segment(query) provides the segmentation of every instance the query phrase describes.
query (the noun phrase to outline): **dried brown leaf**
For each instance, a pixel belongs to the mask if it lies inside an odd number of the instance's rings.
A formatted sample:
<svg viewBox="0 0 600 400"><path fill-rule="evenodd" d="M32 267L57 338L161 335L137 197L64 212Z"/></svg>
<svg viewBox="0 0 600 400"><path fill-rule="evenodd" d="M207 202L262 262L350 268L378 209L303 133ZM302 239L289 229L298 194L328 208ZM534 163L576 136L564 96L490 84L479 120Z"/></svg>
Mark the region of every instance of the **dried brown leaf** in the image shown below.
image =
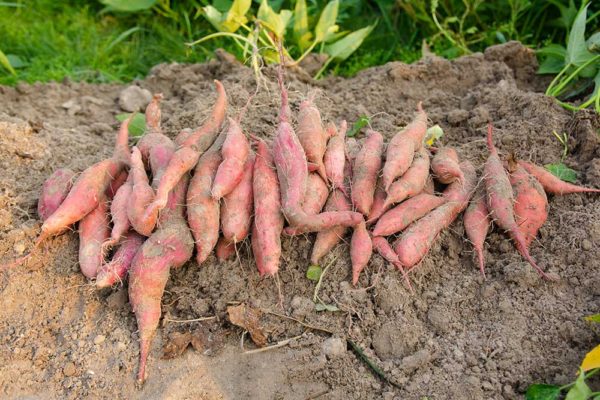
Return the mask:
<svg viewBox="0 0 600 400"><path fill-rule="evenodd" d="M192 341L192 334L189 332L180 333L182 332L174 332L169 335L168 339L163 348L163 359L172 359L178 357L182 354Z"/></svg>
<svg viewBox="0 0 600 400"><path fill-rule="evenodd" d="M229 306L227 310L230 322L235 325L240 327L248 331L254 343L259 347L263 347L267 344L267 339L263 328L260 324L261 311L257 309L242 303L242 304L235 306Z"/></svg>

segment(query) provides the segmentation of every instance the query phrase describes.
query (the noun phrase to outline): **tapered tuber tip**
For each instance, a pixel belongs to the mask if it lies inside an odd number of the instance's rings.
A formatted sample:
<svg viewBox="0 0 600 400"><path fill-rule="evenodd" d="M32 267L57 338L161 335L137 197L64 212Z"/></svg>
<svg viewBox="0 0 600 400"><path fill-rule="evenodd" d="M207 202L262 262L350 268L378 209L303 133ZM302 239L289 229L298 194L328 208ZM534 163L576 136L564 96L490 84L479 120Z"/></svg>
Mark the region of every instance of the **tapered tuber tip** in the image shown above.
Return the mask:
<svg viewBox="0 0 600 400"><path fill-rule="evenodd" d="M492 153L496 153L496 149L493 142L493 127L491 121L489 124L488 122L487 137L487 146L490 152Z"/></svg>
<svg viewBox="0 0 600 400"><path fill-rule="evenodd" d="M417 104L417 110L419 113L424 112L423 105L422 106L422 101L419 101Z"/></svg>

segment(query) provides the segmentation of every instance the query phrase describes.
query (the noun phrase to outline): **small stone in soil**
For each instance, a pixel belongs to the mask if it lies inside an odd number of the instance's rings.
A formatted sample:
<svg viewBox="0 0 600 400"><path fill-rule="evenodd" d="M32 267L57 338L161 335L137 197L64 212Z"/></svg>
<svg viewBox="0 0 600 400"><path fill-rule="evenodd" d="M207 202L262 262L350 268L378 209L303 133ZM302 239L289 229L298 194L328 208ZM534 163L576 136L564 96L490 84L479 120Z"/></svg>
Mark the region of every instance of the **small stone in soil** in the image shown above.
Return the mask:
<svg viewBox="0 0 600 400"><path fill-rule="evenodd" d="M70 377L76 374L76 367L73 362L69 362L67 363L66 363L63 369L63 373L66 377Z"/></svg>
<svg viewBox="0 0 600 400"><path fill-rule="evenodd" d="M131 85L122 91L119 95L119 105L124 111L131 112L135 112L143 110L148 104L151 100L152 96L151 92L146 89L141 88L135 85Z"/></svg>
<svg viewBox="0 0 600 400"><path fill-rule="evenodd" d="M103 335L97 335L94 339L94 344L98 345L103 343L105 341L106 337Z"/></svg>
<svg viewBox="0 0 600 400"><path fill-rule="evenodd" d="M339 338L331 337L333 338L329 338L323 342L322 349L323 353L329 358L335 358L343 355L346 351L346 344L343 339Z"/></svg>

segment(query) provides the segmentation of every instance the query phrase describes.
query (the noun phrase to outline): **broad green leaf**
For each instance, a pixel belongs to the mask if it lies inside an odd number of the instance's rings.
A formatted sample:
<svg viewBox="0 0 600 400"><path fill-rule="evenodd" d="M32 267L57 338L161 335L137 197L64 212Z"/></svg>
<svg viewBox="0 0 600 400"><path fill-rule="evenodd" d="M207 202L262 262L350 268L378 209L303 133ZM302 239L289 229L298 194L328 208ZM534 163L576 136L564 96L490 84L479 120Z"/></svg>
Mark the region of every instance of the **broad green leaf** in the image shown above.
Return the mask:
<svg viewBox="0 0 600 400"><path fill-rule="evenodd" d="M561 16L557 21L559 26L563 28L568 29L571 25L577 14L577 9L574 0L570 0L568 7L564 5L561 0L546 0L550 3L554 5L559 9Z"/></svg>
<svg viewBox="0 0 600 400"><path fill-rule="evenodd" d="M565 400L587 400L591 397L592 391L587 385L585 381L585 374L583 370L581 370L577 379L574 384L571 388L567 393Z"/></svg>
<svg viewBox="0 0 600 400"><path fill-rule="evenodd" d="M576 183L577 175L576 171L568 167L562 163L556 164L545 164L545 168L558 178L564 181L572 183Z"/></svg>
<svg viewBox="0 0 600 400"><path fill-rule="evenodd" d="M368 116L362 115L361 115L357 121L353 124L352 128L348 130L346 136L350 137L354 137L359 131L370 123L370 119Z"/></svg>
<svg viewBox="0 0 600 400"><path fill-rule="evenodd" d="M282 39L288 22L292 15L289 10L282 10L279 14L274 11L269 5L267 0L262 0L262 1L257 14L257 18L271 31L275 34L278 39Z"/></svg>
<svg viewBox="0 0 600 400"><path fill-rule="evenodd" d="M157 3L157 0L100 0L102 4L108 6L117 11L130 12L140 11L149 9Z"/></svg>
<svg viewBox="0 0 600 400"><path fill-rule="evenodd" d="M315 305L315 309L317 312L322 311L327 311L332 312L339 311L339 309L336 305L330 304L319 303Z"/></svg>
<svg viewBox="0 0 600 400"><path fill-rule="evenodd" d="M245 15L250 8L251 4L251 0L234 0L233 4L226 14L224 19L222 23L223 28L228 32L234 32L238 30L241 25L246 23L248 20Z"/></svg>
<svg viewBox="0 0 600 400"><path fill-rule="evenodd" d="M223 14L214 7L210 5L203 7L204 15L205 17L213 27L219 31L224 31L224 27L222 26L221 22L223 18Z"/></svg>
<svg viewBox="0 0 600 400"><path fill-rule="evenodd" d="M5 54L0 49L0 65L4 67L7 70L13 75L16 75L16 71L15 70L12 66L9 60Z"/></svg>
<svg viewBox="0 0 600 400"><path fill-rule="evenodd" d="M592 315L584 317L585 320L589 322L591 322L600 323L600 314L596 314Z"/></svg>
<svg viewBox="0 0 600 400"><path fill-rule="evenodd" d="M541 63L537 72L537 74L556 74L560 72L564 67L564 58L558 58L554 56L548 56Z"/></svg>
<svg viewBox="0 0 600 400"><path fill-rule="evenodd" d="M324 50L332 58L341 61L345 60L347 58L358 48L373 29L375 25L371 25L353 32L347 35L343 38L326 46Z"/></svg>
<svg viewBox="0 0 600 400"><path fill-rule="evenodd" d="M319 280L322 273L322 268L318 265L310 265L308 269L307 270L306 275L307 279L314 281L318 281Z"/></svg>
<svg viewBox="0 0 600 400"><path fill-rule="evenodd" d="M438 125L437 124L427 129L425 139L424 138L425 142L428 146L431 146L444 135L443 129Z"/></svg>
<svg viewBox="0 0 600 400"><path fill-rule="evenodd" d="M315 28L315 40L319 43L325 41L328 35L330 35L336 31L337 31L336 24L339 6L339 0L335 0L329 2L324 8L321 14L318 22Z"/></svg>
<svg viewBox="0 0 600 400"><path fill-rule="evenodd" d="M129 134L133 137L141 137L144 133L146 128L146 124L144 114L136 113L133 118L129 125ZM116 119L121 122L125 121L126 119L130 117L131 113L124 113L116 115Z"/></svg>
<svg viewBox="0 0 600 400"><path fill-rule="evenodd" d="M552 385L546 384L534 384L529 386L526 392L525 396L525 400L553 400L558 399L561 391L559 386Z"/></svg>
<svg viewBox="0 0 600 400"><path fill-rule="evenodd" d="M587 43L586 41L588 51L595 53L600 53L600 32L597 32L588 38Z"/></svg>
<svg viewBox="0 0 600 400"><path fill-rule="evenodd" d="M564 59L566 57L566 53L567 51L565 47L561 45L557 44L551 44L549 45L544 47L536 51L536 54L544 56L554 56L559 57Z"/></svg>
<svg viewBox="0 0 600 400"><path fill-rule="evenodd" d="M294 11L294 20L293 31L295 40L299 47L302 52L310 46L310 41L312 34L309 29L307 8L305 0L297 0Z"/></svg>
<svg viewBox="0 0 600 400"><path fill-rule="evenodd" d="M588 371L593 369L600 368L600 344L593 349L587 353L582 362L580 368L584 371ZM600 318L596 319L598 320L594 320L594 322L600 322ZM592 317L600 317L598 314ZM590 318L590 317L586 317L586 319Z"/></svg>
<svg viewBox="0 0 600 400"><path fill-rule="evenodd" d="M20 56L12 54L7 54L6 56L10 63L12 67L16 69L23 68L29 65L29 63L21 58Z"/></svg>
<svg viewBox="0 0 600 400"><path fill-rule="evenodd" d="M502 32L496 30L495 35L497 39L500 43L506 43L507 41L507 40L505 36Z"/></svg>
<svg viewBox="0 0 600 400"><path fill-rule="evenodd" d="M594 55L588 51L585 39L586 17L589 4L585 5L587 6L581 8L576 17L569 34L567 45L567 50L566 63L579 66L591 59Z"/></svg>

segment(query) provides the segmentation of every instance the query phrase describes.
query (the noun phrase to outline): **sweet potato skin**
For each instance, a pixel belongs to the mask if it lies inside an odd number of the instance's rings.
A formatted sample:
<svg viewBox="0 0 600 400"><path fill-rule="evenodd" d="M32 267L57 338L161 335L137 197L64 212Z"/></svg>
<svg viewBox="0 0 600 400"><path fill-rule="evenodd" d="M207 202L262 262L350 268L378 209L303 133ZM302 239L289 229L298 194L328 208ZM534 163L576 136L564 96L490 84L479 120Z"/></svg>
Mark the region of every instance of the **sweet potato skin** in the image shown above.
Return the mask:
<svg viewBox="0 0 600 400"><path fill-rule="evenodd" d="M445 200L443 197L422 193L405 201L387 212L380 217L373 230L374 236L387 236L392 235L403 230L413 222L424 216L433 209L443 204Z"/></svg>
<svg viewBox="0 0 600 400"><path fill-rule="evenodd" d="M344 226L335 226L317 233L311 256L311 264L319 264L319 261L338 244L348 231L348 227ZM341 190L337 189L330 194L325 207L325 212L346 211L351 211L351 205L349 199Z"/></svg>
<svg viewBox="0 0 600 400"><path fill-rule="evenodd" d="M233 257L236 253L235 243L228 241L224 237L220 237L215 248L215 252L218 262L222 263Z"/></svg>
<svg viewBox="0 0 600 400"><path fill-rule="evenodd" d="M110 239L102 245L106 248L116 245L128 231L130 227L130 224L127 212L128 205L131 198L133 187L132 182L133 178L128 176L128 178L126 182L118 188L110 204L110 213L113 224L111 231Z"/></svg>
<svg viewBox="0 0 600 400"><path fill-rule="evenodd" d="M67 196L72 186L76 174L71 170L67 168L62 168L55 171L43 184L37 207L37 211L42 221L45 221L51 214L55 212Z"/></svg>
<svg viewBox="0 0 600 400"><path fill-rule="evenodd" d="M126 209L128 220L134 229L143 236L150 236L155 227L158 216L158 211L150 213L146 213L147 208L154 198L154 191L150 185L149 181L142 159L141 153L137 147L132 148L130 175L131 175L131 192L129 198L126 203Z"/></svg>
<svg viewBox="0 0 600 400"><path fill-rule="evenodd" d="M465 212L463 216L465 231L469 240L472 244L476 254L477 254L479 265L482 276L485 277L485 263L483 251L484 242L485 242L491 222L489 216L489 212L487 208L486 198L486 194L483 190L476 193Z"/></svg>
<svg viewBox="0 0 600 400"><path fill-rule="evenodd" d="M398 256L388 242L387 239L381 236L373 236L372 241L373 249L379 254L387 261L396 267L401 273L406 283L408 288L412 290L412 286L409 279L407 274L404 268L400 262Z"/></svg>
<svg viewBox="0 0 600 400"><path fill-rule="evenodd" d="M345 191L344 182L344 170L346 161L345 150L345 139L347 128L347 124L345 120L342 120L339 131L338 131L333 124L328 128L331 132L324 156L324 165L327 178L333 189L339 188Z"/></svg>
<svg viewBox="0 0 600 400"><path fill-rule="evenodd" d="M542 186L546 193L558 195L562 195L576 193L600 193L600 189L588 188L575 185L561 180L543 168L533 164L520 160L517 163L526 170L530 174L536 178Z"/></svg>
<svg viewBox="0 0 600 400"><path fill-rule="evenodd" d="M212 190L213 199L219 200L231 192L239 183L244 173L244 166L248 158L250 151L249 143L238 122L232 118L229 118L229 126L226 138L223 144L221 152L223 159L217 170L214 180Z"/></svg>
<svg viewBox="0 0 600 400"><path fill-rule="evenodd" d="M96 277L95 285L99 289L112 286L113 285L122 282L125 278L135 255L144 242L145 238L134 231L129 231L122 240L112 259L109 263L103 264Z"/></svg>
<svg viewBox="0 0 600 400"><path fill-rule="evenodd" d="M364 215L368 215L372 206L376 187L377 177L381 169L381 158L383 150L383 137L378 131L369 130L363 146L356 156L352 171L352 183L351 192L352 202L358 211Z"/></svg>
<svg viewBox="0 0 600 400"><path fill-rule="evenodd" d="M89 279L95 278L103 262L102 244L110 237L108 210L109 210L106 198L100 200L96 209L86 215L79 223L79 237L80 241L79 248L79 262L82 273Z"/></svg>
<svg viewBox="0 0 600 400"><path fill-rule="evenodd" d="M389 187L388 192L384 205L384 209L387 210L392 204L401 202L407 198L412 197L422 192L427 182L429 174L430 163L429 154L425 148L421 148L418 152L418 156L414 160L410 167L403 176L402 176Z"/></svg>
<svg viewBox="0 0 600 400"><path fill-rule="evenodd" d="M324 156L326 149L328 136L323 128L320 112L313 102L314 92L300 104L300 108L298 116L298 124L297 133L298 139L306 155L307 162L314 164L318 173L322 179L327 180L327 177L324 162Z"/></svg>
<svg viewBox="0 0 600 400"><path fill-rule="evenodd" d="M258 140L257 145L257 152L254 167L253 181L254 203L254 221L252 228L251 243L258 270L260 275L274 275L278 272L281 254L281 233L283 229L284 219L281 209L281 198L279 188L278 176L274 169L273 158L271 151L265 142Z"/></svg>
<svg viewBox="0 0 600 400"><path fill-rule="evenodd" d="M372 206L367 219L367 224L371 224L376 222L386 211L386 205L385 205L387 194L383 186L382 178L380 178L377 183L376 187Z"/></svg>
<svg viewBox="0 0 600 400"><path fill-rule="evenodd" d="M464 179L462 172L460 168L458 155L455 149L451 147L446 147L438 149L431 162L431 168L440 183L449 184L456 180L461 181Z"/></svg>
<svg viewBox="0 0 600 400"><path fill-rule="evenodd" d="M254 154L251 154L246 161L242 178L236 187L230 193L223 197L220 207L221 228L224 239L229 242L236 243L244 240L249 234L251 227L254 199L253 201L253 174L255 158Z"/></svg>
<svg viewBox="0 0 600 400"><path fill-rule="evenodd" d="M373 248L372 241L368 231L367 231L365 222L362 222L355 227L350 244L350 253L352 265L352 281L353 285L357 284L361 273L368 263L371 257Z"/></svg>
<svg viewBox="0 0 600 400"><path fill-rule="evenodd" d="M546 193L540 183L521 166L517 164L512 172L510 172L509 179L514 192L514 211L515 217L518 227L525 239L527 249L536 237L539 230L547 220L549 209Z"/></svg>

